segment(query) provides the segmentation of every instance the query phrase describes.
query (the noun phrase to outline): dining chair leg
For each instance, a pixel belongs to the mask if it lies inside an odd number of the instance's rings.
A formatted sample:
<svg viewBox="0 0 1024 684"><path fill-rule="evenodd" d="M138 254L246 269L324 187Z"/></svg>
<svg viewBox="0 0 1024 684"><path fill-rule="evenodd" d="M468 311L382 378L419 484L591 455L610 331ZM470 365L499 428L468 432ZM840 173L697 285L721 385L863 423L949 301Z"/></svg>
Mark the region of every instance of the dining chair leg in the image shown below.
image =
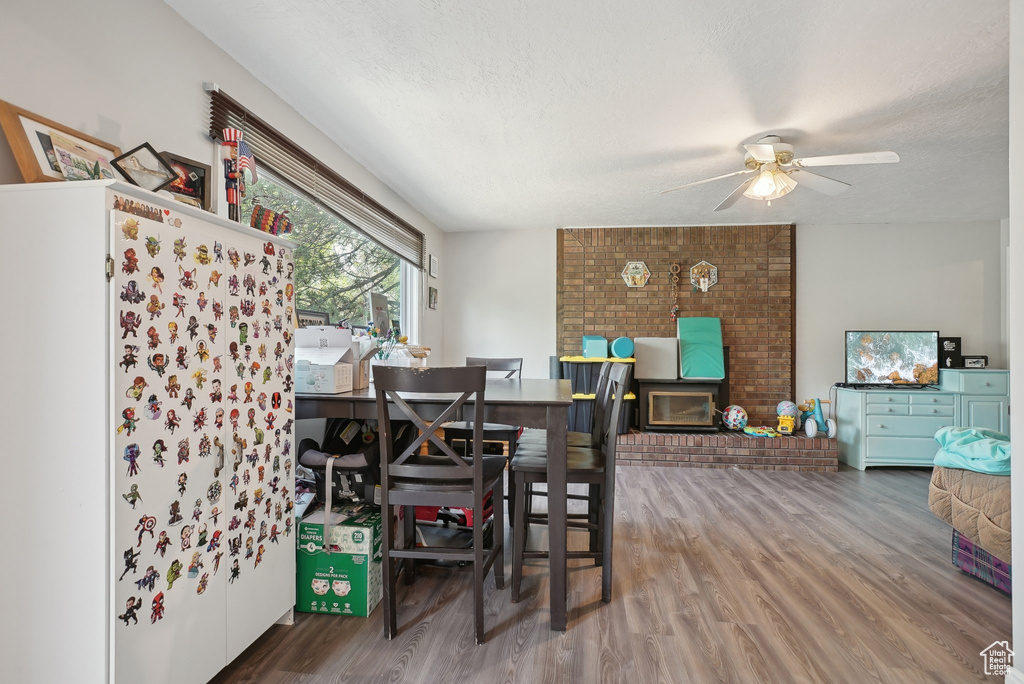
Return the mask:
<svg viewBox="0 0 1024 684"><path fill-rule="evenodd" d="M527 511L525 505L525 493L528 486L522 474L518 473L511 473L511 477L515 479L515 506L519 513L512 524L512 572L511 603L517 603L520 599L520 593L525 545L526 530L529 525Z"/></svg>
<svg viewBox="0 0 1024 684"><path fill-rule="evenodd" d="M508 516L510 528L514 527L516 516L516 503L515 490L516 486L515 479L513 472L507 469L505 472L507 477L508 487Z"/></svg>
<svg viewBox="0 0 1024 684"><path fill-rule="evenodd" d="M589 532L589 551L593 553L599 552L602 541L600 534L599 522L600 514L600 484L593 483L588 486L588 522L593 526ZM595 559L595 565L601 566L601 559L597 556Z"/></svg>
<svg viewBox="0 0 1024 684"><path fill-rule="evenodd" d="M492 544L494 549L495 557L493 568L494 579L496 589L500 590L504 588L505 571L504 562L505 533L503 492L504 488L504 478L503 474L498 479L492 491L492 499L494 503Z"/></svg>
<svg viewBox="0 0 1024 684"><path fill-rule="evenodd" d="M386 490L382 489L382 509L384 516L382 523L382 544L383 548L382 563L383 594L382 599L384 606L383 612L384 632L386 639L392 639L397 632L395 585L395 562L390 552L394 548L395 524L392 507L388 506Z"/></svg>
<svg viewBox="0 0 1024 684"><path fill-rule="evenodd" d="M604 512L603 524L602 573L602 601L608 604L611 600L612 594L613 537L614 517L614 485L610 484L604 488L604 498L602 508Z"/></svg>
<svg viewBox="0 0 1024 684"><path fill-rule="evenodd" d="M473 591L475 635L477 645L484 643L485 638L484 619L483 596L484 571L483 524L482 516L483 510L483 498L481 493L477 491L474 502L473 533L474 561L473 566L474 583Z"/></svg>
<svg viewBox="0 0 1024 684"><path fill-rule="evenodd" d="M404 522L403 548L409 549L414 548L416 544L415 535L415 506L404 506ZM404 559L405 585L413 585L415 577L415 559L409 558Z"/></svg>

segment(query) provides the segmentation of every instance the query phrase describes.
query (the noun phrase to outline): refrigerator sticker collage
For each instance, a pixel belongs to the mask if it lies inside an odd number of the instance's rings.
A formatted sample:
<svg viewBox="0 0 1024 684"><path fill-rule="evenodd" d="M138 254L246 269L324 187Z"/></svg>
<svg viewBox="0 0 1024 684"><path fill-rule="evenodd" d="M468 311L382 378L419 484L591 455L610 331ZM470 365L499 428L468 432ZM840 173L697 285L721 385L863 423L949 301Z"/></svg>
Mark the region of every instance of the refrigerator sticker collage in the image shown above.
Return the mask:
<svg viewBox="0 0 1024 684"><path fill-rule="evenodd" d="M293 348L292 343L293 265L289 251L257 236L238 235L225 245L180 220L157 221L122 211L115 197L113 214L116 269L112 313L115 325L114 438L116 503L113 552L119 563L115 595L118 620L127 626L173 620L176 611L204 598L210 588L242 583L274 554L290 554L293 523Z"/></svg>

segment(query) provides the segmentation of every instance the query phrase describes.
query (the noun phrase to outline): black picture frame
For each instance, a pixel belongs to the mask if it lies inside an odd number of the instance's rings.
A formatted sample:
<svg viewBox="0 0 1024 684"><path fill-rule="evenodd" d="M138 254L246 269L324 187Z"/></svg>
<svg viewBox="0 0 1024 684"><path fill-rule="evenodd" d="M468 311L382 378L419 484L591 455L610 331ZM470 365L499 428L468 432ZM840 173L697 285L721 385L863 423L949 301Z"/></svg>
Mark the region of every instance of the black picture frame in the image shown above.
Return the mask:
<svg viewBox="0 0 1024 684"><path fill-rule="evenodd" d="M110 162L126 180L132 184L154 192L160 190L178 178L177 173L156 151L149 143L144 143L114 159Z"/></svg>
<svg viewBox="0 0 1024 684"><path fill-rule="evenodd" d="M177 173L178 177L170 182L164 189L168 190L178 201L209 211L211 210L212 166L164 150L160 155Z"/></svg>

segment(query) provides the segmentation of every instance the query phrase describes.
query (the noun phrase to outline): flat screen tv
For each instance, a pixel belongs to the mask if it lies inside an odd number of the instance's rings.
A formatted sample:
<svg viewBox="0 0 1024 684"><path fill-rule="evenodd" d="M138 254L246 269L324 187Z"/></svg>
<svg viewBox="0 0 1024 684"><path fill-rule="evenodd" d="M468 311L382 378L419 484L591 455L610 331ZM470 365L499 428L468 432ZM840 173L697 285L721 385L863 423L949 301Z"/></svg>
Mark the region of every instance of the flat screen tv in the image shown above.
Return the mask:
<svg viewBox="0 0 1024 684"><path fill-rule="evenodd" d="M846 380L848 384L865 386L880 385L901 385L922 386L938 384L938 331L847 331L845 343L846 369Z"/></svg>

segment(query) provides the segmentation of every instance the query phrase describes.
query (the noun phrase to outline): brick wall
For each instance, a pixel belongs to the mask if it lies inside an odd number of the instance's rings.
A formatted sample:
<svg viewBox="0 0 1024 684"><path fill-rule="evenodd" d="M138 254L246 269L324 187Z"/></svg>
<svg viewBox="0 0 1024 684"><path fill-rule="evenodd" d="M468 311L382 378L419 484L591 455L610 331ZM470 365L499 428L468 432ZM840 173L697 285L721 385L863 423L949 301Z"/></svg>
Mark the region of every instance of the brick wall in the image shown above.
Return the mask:
<svg viewBox="0 0 1024 684"><path fill-rule="evenodd" d="M676 334L670 314L674 302L679 304L681 316L714 316L722 319L724 343L730 347L730 400L746 408L753 424L775 424L775 404L784 399L794 399L794 361L793 356L795 256L795 226L777 226L575 229L559 229L557 280L557 331L560 354L579 354L583 334L603 335L610 340L619 337L670 337ZM718 284L705 293L692 291L688 275L689 268L703 259L718 267ZM628 261L643 260L653 275L644 288L628 288L620 275ZM678 296L674 299L670 268L674 262L682 267Z"/></svg>

